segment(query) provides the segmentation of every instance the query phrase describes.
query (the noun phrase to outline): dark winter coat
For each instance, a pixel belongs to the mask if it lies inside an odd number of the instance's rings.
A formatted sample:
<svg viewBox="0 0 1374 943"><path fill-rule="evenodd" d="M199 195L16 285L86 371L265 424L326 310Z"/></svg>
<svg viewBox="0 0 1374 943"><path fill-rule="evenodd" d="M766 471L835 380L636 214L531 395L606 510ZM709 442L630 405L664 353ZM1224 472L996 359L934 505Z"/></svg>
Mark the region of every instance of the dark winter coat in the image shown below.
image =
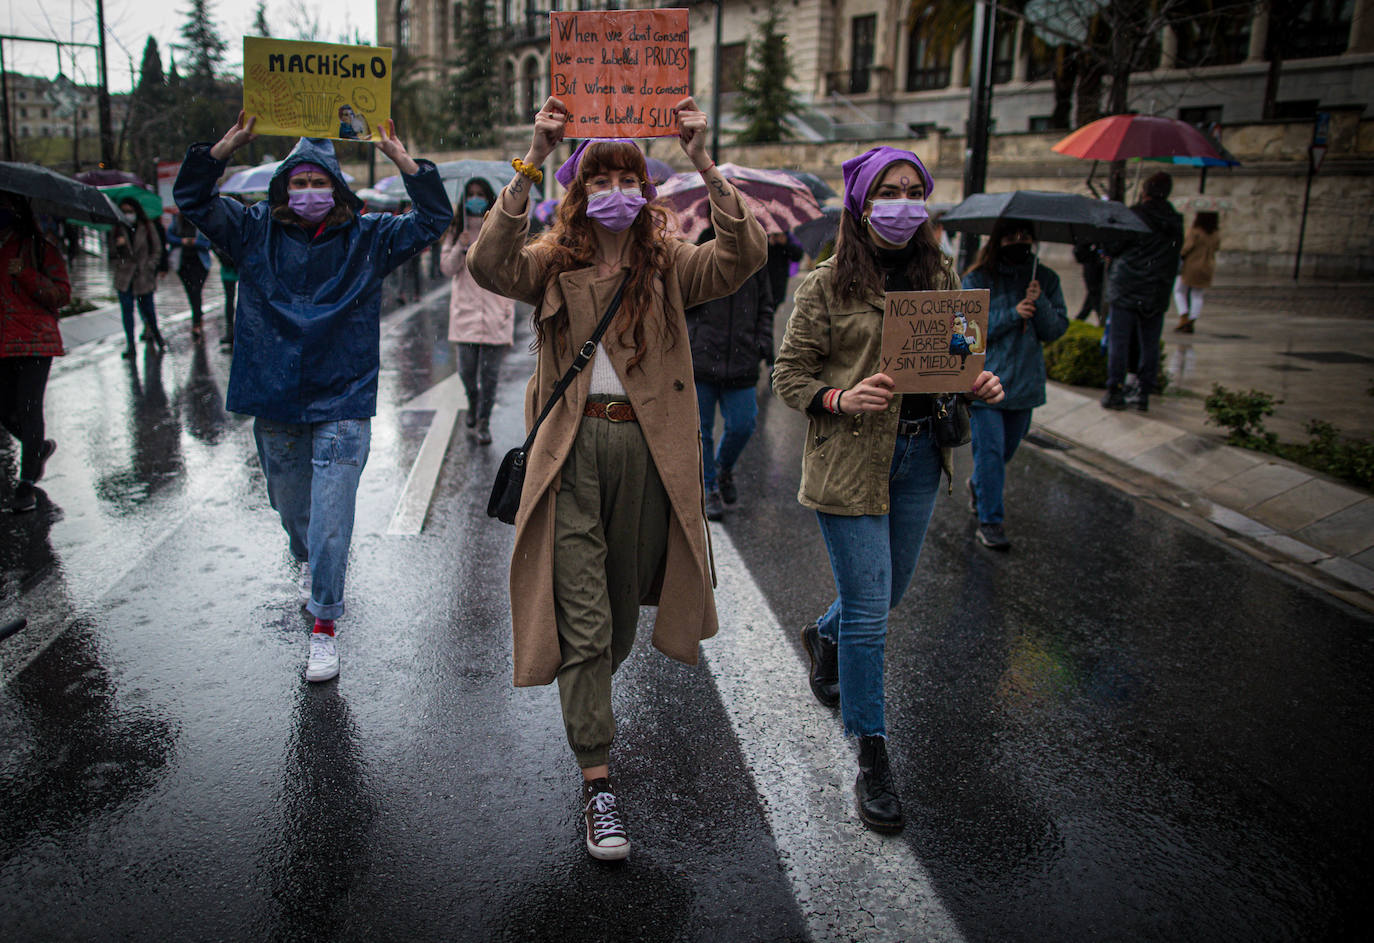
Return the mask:
<svg viewBox="0 0 1374 943"><path fill-rule="evenodd" d="M344 185L332 145L326 140L303 138L274 174L267 200L247 208L231 198L213 196L214 183L224 172L225 162L211 158L209 144L191 145L178 175L173 195L182 213L232 261L240 277L235 323L234 354L227 395L227 409L280 422L301 423L368 418L375 414L379 371L379 326L383 278L439 238L453 216L439 173L431 162L420 159L418 173L402 177L414 209L402 215L356 213L361 204ZM317 233L273 219L272 206L284 204L290 169L303 161L318 164L336 181L355 214Z"/></svg>
<svg viewBox="0 0 1374 943"><path fill-rule="evenodd" d="M1178 272L1179 257L1183 239L1183 218L1166 199L1148 199L1130 208L1152 231L1128 243L1119 243L1104 247L1106 254L1112 257L1107 284L1107 304L1134 309L1151 316L1162 314L1169 306L1173 282Z"/></svg>
<svg viewBox="0 0 1374 943"><path fill-rule="evenodd" d="M987 289L991 292L984 368L999 377L1005 394L1004 401L994 405L977 402L972 407L1014 410L1032 409L1046 403L1046 371L1042 347L1064 334L1068 326L1067 312L1058 275L1046 265L1040 263L1034 272L1042 291L1035 303L1035 314L1028 320L1021 318L1016 308L1025 295L1032 273L1030 262L1022 265L1001 264L994 270L978 269L963 277L963 289Z"/></svg>
<svg viewBox="0 0 1374 943"><path fill-rule="evenodd" d="M752 275L734 294L687 309L686 314L695 380L735 388L749 387L757 383L760 373L759 361L772 362L773 316L775 308L767 266Z"/></svg>

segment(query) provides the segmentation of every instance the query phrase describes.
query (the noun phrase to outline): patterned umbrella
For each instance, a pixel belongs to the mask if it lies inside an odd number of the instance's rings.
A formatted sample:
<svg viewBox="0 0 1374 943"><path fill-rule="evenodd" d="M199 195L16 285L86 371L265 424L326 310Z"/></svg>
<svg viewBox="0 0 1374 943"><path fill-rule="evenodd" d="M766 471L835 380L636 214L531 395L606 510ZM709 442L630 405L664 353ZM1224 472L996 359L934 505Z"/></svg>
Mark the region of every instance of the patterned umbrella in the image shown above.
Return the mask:
<svg viewBox="0 0 1374 943"><path fill-rule="evenodd" d="M767 232L786 232L822 215L820 206L806 184L781 171L752 168L727 163L719 165L717 169L745 198ZM679 214L682 222L682 233L689 238L703 230L710 218L706 186L697 172L673 175L658 188L658 198Z"/></svg>
<svg viewBox="0 0 1374 943"><path fill-rule="evenodd" d="M535 205L532 211L533 218L538 222L546 226L551 224L561 201L555 198L553 199L546 199Z"/></svg>
<svg viewBox="0 0 1374 943"><path fill-rule="evenodd" d="M1168 117L1133 114L1119 114L1100 119L1080 128L1051 147L1055 152L1083 159L1113 161L1131 158L1208 158L1225 164L1225 159L1199 130L1186 122Z"/></svg>
<svg viewBox="0 0 1374 943"><path fill-rule="evenodd" d="M677 213L676 228L670 228L670 235L695 243L705 229L711 224L709 200L703 194L701 198L688 205L686 209ZM783 232L791 228L781 224L770 212L765 203L745 193L740 191L744 201L766 232Z"/></svg>

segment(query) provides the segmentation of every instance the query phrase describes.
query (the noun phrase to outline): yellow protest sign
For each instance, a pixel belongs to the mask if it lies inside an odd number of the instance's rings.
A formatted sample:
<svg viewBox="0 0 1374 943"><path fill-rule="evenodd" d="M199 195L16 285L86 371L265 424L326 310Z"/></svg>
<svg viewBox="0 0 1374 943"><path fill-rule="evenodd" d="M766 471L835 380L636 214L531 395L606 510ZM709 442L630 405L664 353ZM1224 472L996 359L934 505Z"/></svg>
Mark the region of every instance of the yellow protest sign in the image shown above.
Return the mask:
<svg viewBox="0 0 1374 943"><path fill-rule="evenodd" d="M243 56L244 111L258 117L254 131L259 134L316 137L350 140L378 140L377 127L390 116L391 88L391 49L386 47L358 46L252 37L244 37Z"/></svg>

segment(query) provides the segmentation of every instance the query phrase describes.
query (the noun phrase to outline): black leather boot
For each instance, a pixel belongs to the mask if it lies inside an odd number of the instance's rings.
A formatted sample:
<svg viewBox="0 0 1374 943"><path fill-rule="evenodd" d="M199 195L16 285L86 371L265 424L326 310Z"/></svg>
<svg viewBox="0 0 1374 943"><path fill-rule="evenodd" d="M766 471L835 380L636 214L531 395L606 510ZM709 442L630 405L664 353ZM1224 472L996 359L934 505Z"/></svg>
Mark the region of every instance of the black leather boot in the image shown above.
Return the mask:
<svg viewBox="0 0 1374 943"><path fill-rule="evenodd" d="M899 798L895 792L890 765L888 761L885 738L878 736L860 736L859 771L855 785L855 789L860 817L866 826L875 831L889 833L900 831L905 826Z"/></svg>
<svg viewBox="0 0 1374 943"><path fill-rule="evenodd" d="M815 622L804 627L801 632L803 645L810 659L809 682L810 688L819 702L832 709L838 707L840 700L838 674L837 644L822 636Z"/></svg>

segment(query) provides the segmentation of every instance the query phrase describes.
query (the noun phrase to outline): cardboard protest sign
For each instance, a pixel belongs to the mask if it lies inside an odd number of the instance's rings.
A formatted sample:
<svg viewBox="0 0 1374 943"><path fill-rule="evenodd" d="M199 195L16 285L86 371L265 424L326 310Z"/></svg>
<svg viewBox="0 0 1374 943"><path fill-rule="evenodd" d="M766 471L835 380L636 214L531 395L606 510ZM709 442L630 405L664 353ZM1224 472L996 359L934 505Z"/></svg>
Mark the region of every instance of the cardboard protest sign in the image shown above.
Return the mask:
<svg viewBox="0 0 1374 943"><path fill-rule="evenodd" d="M243 110L258 117L254 131L259 134L316 137L350 140L378 140L377 127L390 116L391 88L391 49L385 47L357 46L251 37L244 37Z"/></svg>
<svg viewBox="0 0 1374 943"><path fill-rule="evenodd" d="M944 393L968 391L984 368L990 292L985 290L968 290L891 292L885 295L885 312L879 370L893 379L896 393Z"/></svg>
<svg viewBox="0 0 1374 943"><path fill-rule="evenodd" d="M672 107L690 94L688 51L688 11L684 9L653 9L599 12L551 12L551 94L566 104L572 116L566 134L574 138L654 137L677 135L678 127Z"/></svg>

